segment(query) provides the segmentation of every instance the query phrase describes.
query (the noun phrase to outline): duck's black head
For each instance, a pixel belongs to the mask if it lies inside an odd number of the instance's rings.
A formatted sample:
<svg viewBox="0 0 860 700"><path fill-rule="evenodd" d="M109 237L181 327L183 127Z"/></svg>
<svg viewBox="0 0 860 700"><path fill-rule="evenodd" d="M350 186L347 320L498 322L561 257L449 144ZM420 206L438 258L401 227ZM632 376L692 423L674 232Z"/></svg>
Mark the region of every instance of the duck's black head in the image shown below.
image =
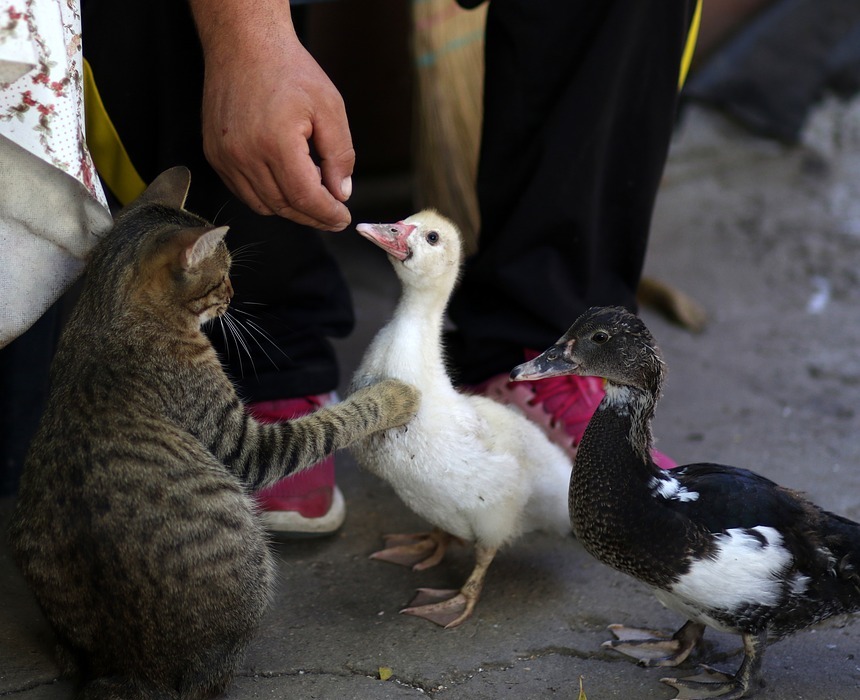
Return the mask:
<svg viewBox="0 0 860 700"><path fill-rule="evenodd" d="M622 307L592 307L578 318L566 333L552 346L530 361L515 367L511 373L511 381L533 380L568 374L603 377L617 385L636 387L647 391L658 392L662 382L663 366L660 352L649 330L638 317Z"/></svg>

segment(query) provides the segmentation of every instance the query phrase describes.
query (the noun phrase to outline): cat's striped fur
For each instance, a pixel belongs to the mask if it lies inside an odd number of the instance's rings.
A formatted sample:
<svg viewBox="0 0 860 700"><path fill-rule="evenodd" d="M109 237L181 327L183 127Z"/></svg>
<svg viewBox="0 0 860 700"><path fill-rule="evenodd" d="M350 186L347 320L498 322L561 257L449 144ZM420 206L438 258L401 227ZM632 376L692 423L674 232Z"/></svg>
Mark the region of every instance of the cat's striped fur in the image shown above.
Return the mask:
<svg viewBox="0 0 860 700"><path fill-rule="evenodd" d="M225 690L265 608L273 578L272 556L249 494L373 432L405 424L417 408L418 392L399 381L384 380L358 391L340 403L284 424L261 424L248 415L199 324L226 311L233 292L227 275L230 259L222 240L224 231L181 209L190 179L186 169L164 172L135 204L119 214L113 229L94 251L81 297L62 337L52 369L52 394L27 460L9 534L15 557L57 636L64 664L80 674L81 698L204 698Z"/></svg>

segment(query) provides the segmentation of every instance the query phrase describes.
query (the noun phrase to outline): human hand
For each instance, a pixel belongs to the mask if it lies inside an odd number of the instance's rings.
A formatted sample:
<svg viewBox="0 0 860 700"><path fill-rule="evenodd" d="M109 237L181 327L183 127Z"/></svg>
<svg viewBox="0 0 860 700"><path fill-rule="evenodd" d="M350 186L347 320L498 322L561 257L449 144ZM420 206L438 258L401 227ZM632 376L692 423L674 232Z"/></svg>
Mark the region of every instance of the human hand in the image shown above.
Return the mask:
<svg viewBox="0 0 860 700"><path fill-rule="evenodd" d="M211 2L195 0L191 2L204 50L206 70L204 82L202 120L204 150L208 160L230 189L254 210L262 214L276 214L319 229L338 231L345 228L352 220L345 203L351 193L355 156L342 96L296 37L287 7L282 3L244 3L240 16L229 16L231 1ZM311 154L311 143L319 159L318 167Z"/></svg>

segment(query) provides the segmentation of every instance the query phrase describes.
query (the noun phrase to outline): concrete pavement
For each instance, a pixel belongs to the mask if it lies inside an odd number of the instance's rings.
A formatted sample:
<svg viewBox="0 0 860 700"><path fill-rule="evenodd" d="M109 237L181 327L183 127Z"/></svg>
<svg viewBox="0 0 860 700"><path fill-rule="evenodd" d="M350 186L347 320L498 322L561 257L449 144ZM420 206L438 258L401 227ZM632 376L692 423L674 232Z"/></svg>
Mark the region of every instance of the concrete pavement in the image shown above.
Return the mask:
<svg viewBox="0 0 860 700"><path fill-rule="evenodd" d="M665 353L670 374L654 427L660 449L682 462L708 460L748 467L808 494L822 506L860 521L860 109L859 103L829 103L815 113L802 147L786 148L748 135L711 113L692 109L681 122L659 201L646 273L687 291L707 308L711 319L704 333L693 335L646 309L642 313ZM473 566L471 550L455 547L438 567L419 573L367 559L386 532L421 530L425 525L399 502L387 485L358 469L347 453L338 454L338 478L349 507L343 531L328 539L273 543L280 572L276 595L228 698L269 698L385 700L427 697L449 700L578 698L580 676L588 700L671 699L675 691L658 682L668 671L640 669L627 658L600 648L613 622L675 630L684 621L660 606L643 585L594 561L572 537L530 536L507 548L493 563L475 616L458 629L445 631L424 620L397 615L418 586L458 586ZM840 617L769 647L763 664L767 685L756 697L783 700L851 700L860 697L860 617ZM74 693L52 662L50 632L3 547L0 557L0 694L23 700L68 700ZM352 232L327 237L345 266L357 299L358 328L352 337L338 344L346 382L368 341L390 314L399 287L382 253ZM738 637L707 631L707 647L696 659L733 671L740 662ZM389 216L399 218L411 212L393 206ZM4 524L12 503L1 504ZM694 673L687 664L678 675Z"/></svg>

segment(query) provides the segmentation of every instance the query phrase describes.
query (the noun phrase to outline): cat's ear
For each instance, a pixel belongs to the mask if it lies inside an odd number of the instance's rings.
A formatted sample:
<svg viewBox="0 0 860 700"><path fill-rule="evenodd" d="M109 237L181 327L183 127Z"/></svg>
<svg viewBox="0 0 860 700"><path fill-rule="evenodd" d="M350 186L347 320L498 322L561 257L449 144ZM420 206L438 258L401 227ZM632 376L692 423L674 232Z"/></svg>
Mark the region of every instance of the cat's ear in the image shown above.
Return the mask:
<svg viewBox="0 0 860 700"><path fill-rule="evenodd" d="M184 205L190 186L191 174L188 168L184 166L176 166L159 174L131 206L154 203L177 209L181 209Z"/></svg>
<svg viewBox="0 0 860 700"><path fill-rule="evenodd" d="M184 242L180 255L180 266L186 270L191 269L207 258L213 253L228 231L229 227L222 226L213 228L203 227L184 229L182 238Z"/></svg>

